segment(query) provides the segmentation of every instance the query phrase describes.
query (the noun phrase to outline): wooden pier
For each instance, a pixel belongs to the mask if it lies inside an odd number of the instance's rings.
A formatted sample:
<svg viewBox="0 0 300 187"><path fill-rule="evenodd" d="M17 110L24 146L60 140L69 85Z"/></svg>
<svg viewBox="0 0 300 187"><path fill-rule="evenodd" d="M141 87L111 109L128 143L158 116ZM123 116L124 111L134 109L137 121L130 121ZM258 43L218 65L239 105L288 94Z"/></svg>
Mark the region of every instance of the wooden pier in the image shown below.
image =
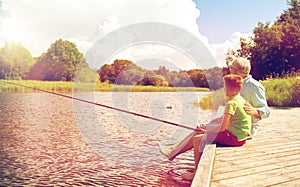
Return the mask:
<svg viewBox="0 0 300 187"><path fill-rule="evenodd" d="M300 108L290 108L282 109L272 108L270 117L261 121L262 122L257 135L253 140L247 141L247 144L242 147L218 147L214 150L214 145L209 145L206 152L214 159L204 158L207 162L211 161L211 164L200 162L199 164L197 173L193 181L192 186L207 186L220 187L225 186L236 187L253 186L257 187L262 186L300 186ZM206 168L210 165L210 168Z"/></svg>

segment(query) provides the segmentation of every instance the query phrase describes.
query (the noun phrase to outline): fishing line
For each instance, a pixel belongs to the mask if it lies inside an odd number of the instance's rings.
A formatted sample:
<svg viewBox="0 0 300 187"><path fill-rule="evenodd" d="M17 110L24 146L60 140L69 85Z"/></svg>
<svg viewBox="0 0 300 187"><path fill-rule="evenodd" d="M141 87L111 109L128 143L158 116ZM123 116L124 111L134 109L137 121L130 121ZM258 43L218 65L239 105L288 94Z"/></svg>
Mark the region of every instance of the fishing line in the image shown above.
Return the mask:
<svg viewBox="0 0 300 187"><path fill-rule="evenodd" d="M50 91L41 89L34 87L26 86L18 83L14 83L2 80L2 82L9 84L15 85L34 90L47 93L58 96L71 99L98 106L125 113L153 120L179 127L195 131L197 129L191 128L191 127L175 123L164 120L141 114L134 112L129 111L122 109L106 105L82 99L71 96L66 95L55 92Z"/></svg>

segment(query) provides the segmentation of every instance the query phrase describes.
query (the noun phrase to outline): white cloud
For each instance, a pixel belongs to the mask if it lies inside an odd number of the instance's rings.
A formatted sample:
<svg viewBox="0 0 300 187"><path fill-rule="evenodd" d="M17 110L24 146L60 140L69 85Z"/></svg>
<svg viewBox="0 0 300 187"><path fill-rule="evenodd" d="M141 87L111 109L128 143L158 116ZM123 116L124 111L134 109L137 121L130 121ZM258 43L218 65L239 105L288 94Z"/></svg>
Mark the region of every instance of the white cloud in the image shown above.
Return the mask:
<svg viewBox="0 0 300 187"><path fill-rule="evenodd" d="M24 27L23 34L25 38L24 42L28 43L33 54L38 55L45 50L43 45L39 50L29 44L32 42L36 46L38 41L41 43L48 42L48 45L59 38L78 38L78 40L88 40L97 31L101 30L105 34L110 31L119 27L140 22L151 21L159 21L177 25L194 32L198 29L194 19L198 18L199 12L192 1L172 0L128 0L124 1L114 0L79 0L75 1L71 0L32 1L24 0L15 1L7 0L3 0L3 7L17 20L23 23Z"/></svg>
<svg viewBox="0 0 300 187"><path fill-rule="evenodd" d="M131 24L147 22L160 22L178 26L195 35L212 51L219 64L222 64L222 56L229 46L235 46L237 42L237 37L240 33L235 33L230 40L222 44L218 44L210 45L207 38L199 33L196 21L200 14L200 12L196 7L195 3L191 0L128 0L124 1L116 0L63 0L65 1L57 0L46 1L20 0L16 1L8 0L3 0L3 8L13 16L15 20L22 23L22 38L21 42L29 49L33 56L38 56L49 48L50 44L60 38L69 40L75 43L80 51L84 53L93 45L93 43L110 32ZM167 50L160 48L154 49L144 48L145 52L141 52L142 48L138 51L146 58L145 51L154 56L161 52L160 57L171 60L181 58L171 50ZM124 54L124 58L137 58L137 54L131 48L131 53ZM186 63L183 61L177 63Z"/></svg>
<svg viewBox="0 0 300 187"><path fill-rule="evenodd" d="M216 44L209 44L210 50L215 58L219 66L222 67L226 65L225 58L226 52L227 54L228 49L231 49L236 50L240 48L240 37L248 39L251 35L252 37L252 33L241 33L237 31L233 33L230 40L226 40L225 42Z"/></svg>
<svg viewBox="0 0 300 187"><path fill-rule="evenodd" d="M99 23L95 32L89 39L90 41L95 42L100 38L109 33L115 30L120 28L121 26L117 17L115 16L110 16L106 17Z"/></svg>
<svg viewBox="0 0 300 187"><path fill-rule="evenodd" d="M192 69L199 68L197 64L190 59L187 55L177 49L173 48L169 46L158 44L139 44L122 50L112 58L111 64L114 59L125 59L134 61L136 64L152 69L158 69L159 66L164 66L171 70L187 70ZM154 64L151 66L148 64L150 63Z"/></svg>
<svg viewBox="0 0 300 187"><path fill-rule="evenodd" d="M89 41L80 40L76 38L71 38L73 37L67 39L67 40L74 43L77 47L79 51L83 53L87 52L88 49L91 48L94 43Z"/></svg>

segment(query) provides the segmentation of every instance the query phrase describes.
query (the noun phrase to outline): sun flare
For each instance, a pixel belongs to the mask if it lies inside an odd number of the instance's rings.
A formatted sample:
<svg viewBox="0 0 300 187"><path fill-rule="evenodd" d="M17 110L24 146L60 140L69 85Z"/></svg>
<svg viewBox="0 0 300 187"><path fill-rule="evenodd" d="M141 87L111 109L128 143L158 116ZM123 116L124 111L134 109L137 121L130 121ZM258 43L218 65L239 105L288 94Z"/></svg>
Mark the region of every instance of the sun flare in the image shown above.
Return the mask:
<svg viewBox="0 0 300 187"><path fill-rule="evenodd" d="M3 21L2 30L1 28L2 36L3 37L7 40L11 40L16 42L20 42L22 38L22 24L21 24L15 20L11 19L7 19Z"/></svg>

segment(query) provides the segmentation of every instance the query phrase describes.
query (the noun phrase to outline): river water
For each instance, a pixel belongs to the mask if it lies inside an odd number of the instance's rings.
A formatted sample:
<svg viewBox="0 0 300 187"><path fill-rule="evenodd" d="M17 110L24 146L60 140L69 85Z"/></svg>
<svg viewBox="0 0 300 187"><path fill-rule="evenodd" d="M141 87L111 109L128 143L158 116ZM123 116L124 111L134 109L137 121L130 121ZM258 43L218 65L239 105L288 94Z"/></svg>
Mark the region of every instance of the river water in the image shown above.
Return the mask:
<svg viewBox="0 0 300 187"><path fill-rule="evenodd" d="M59 186L189 186L190 182L182 179L180 174L193 170L193 155L192 151L182 154L173 161L169 161L159 152L158 143L167 144L175 143L191 132L190 130L121 112L107 108L86 103L45 93L16 93L12 94L0 94L0 186L44 186L48 185ZM153 93L127 92L91 92L89 93L78 93L71 95L74 97L117 108L192 127L197 124L207 122L211 116L210 111L202 111L194 104L203 96L208 93L184 92Z"/></svg>

